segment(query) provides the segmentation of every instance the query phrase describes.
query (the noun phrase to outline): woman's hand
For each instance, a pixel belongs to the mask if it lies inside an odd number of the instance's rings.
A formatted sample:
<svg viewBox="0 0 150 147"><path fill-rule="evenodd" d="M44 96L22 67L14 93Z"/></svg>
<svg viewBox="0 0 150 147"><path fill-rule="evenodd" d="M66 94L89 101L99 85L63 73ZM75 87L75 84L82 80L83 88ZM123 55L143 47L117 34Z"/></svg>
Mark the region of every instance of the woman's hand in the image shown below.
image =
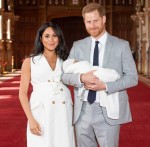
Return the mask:
<svg viewBox="0 0 150 147"><path fill-rule="evenodd" d="M31 133L35 135L40 136L42 135L42 132L39 124L34 118L33 120L29 120L29 124Z"/></svg>

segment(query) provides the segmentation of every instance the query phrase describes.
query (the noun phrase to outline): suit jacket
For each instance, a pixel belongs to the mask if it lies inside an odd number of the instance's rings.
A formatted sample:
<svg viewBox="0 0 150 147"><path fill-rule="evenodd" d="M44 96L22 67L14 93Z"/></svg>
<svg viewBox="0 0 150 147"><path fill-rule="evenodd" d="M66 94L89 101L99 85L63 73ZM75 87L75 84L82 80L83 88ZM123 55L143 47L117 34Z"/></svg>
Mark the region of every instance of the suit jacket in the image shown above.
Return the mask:
<svg viewBox="0 0 150 147"><path fill-rule="evenodd" d="M119 119L110 119L107 115L105 107L102 107L102 109L104 117L108 124L113 125L126 123L132 121L132 120L129 103L127 94L126 89L134 86L137 85L138 81L138 77L136 68L128 42L122 39L112 36L109 34L107 34L107 38L105 48L103 62L103 68L108 68L116 70L119 73L120 77L117 81L111 82L106 83L108 90L108 94L113 94L111 93L119 92L119 110L120 108L119 115ZM73 46L70 52L69 58L73 58L77 61L82 61L86 60L90 62L90 53L92 40L91 37L87 37L87 38L77 41L73 43ZM77 98L78 89L81 85L79 82L79 74L67 74L63 73L62 80L64 84L70 85L74 86L74 122L75 124L80 115L82 105L83 101L78 96Z"/></svg>

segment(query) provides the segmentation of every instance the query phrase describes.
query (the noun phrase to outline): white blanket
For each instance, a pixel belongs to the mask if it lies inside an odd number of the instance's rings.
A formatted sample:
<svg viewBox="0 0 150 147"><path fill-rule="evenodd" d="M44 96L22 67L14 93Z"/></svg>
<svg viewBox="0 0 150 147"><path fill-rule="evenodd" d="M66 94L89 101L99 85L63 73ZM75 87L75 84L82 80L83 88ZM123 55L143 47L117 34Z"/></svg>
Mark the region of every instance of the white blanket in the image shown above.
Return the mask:
<svg viewBox="0 0 150 147"><path fill-rule="evenodd" d="M63 69L64 73L71 73L75 74L76 73L80 73L80 74L88 72L92 70L96 70L93 74L95 75L101 80L105 83L107 82L111 82L115 81L120 78L120 76L115 70L106 68L102 68L97 66L93 66L91 65L86 61L75 62L75 60L73 59L69 59L65 61L64 61L63 65ZM108 95L106 91L98 91L98 92L100 96L100 106L106 107L107 114L109 118L114 119L118 119L119 117L119 92L118 92L111 94ZM83 88L79 88L78 95L78 96L82 96L81 95L85 89L82 87Z"/></svg>

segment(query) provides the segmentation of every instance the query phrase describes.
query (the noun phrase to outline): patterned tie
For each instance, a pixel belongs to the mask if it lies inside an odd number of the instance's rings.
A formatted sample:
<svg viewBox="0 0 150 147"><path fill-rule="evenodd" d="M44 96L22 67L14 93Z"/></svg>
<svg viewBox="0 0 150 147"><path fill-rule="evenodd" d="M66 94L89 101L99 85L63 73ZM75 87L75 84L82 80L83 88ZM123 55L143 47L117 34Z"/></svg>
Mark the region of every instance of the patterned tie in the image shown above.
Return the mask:
<svg viewBox="0 0 150 147"><path fill-rule="evenodd" d="M99 64L99 51L98 47L99 41L95 41L95 45L93 59L93 64L94 66L98 66ZM87 99L90 104L92 104L96 99L96 91L90 90L89 89L88 98Z"/></svg>

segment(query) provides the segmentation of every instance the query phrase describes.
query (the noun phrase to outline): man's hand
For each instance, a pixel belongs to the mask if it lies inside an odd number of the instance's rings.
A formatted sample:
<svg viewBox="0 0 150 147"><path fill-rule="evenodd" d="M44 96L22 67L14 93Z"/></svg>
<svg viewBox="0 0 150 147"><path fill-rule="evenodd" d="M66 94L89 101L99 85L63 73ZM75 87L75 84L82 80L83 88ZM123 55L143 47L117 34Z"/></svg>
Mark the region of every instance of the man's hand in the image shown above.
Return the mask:
<svg viewBox="0 0 150 147"><path fill-rule="evenodd" d="M106 85L97 77L92 73L96 70L93 70L84 74L82 74L80 78L81 78L81 82L84 83L84 87L87 89L96 91L101 90L106 90Z"/></svg>

